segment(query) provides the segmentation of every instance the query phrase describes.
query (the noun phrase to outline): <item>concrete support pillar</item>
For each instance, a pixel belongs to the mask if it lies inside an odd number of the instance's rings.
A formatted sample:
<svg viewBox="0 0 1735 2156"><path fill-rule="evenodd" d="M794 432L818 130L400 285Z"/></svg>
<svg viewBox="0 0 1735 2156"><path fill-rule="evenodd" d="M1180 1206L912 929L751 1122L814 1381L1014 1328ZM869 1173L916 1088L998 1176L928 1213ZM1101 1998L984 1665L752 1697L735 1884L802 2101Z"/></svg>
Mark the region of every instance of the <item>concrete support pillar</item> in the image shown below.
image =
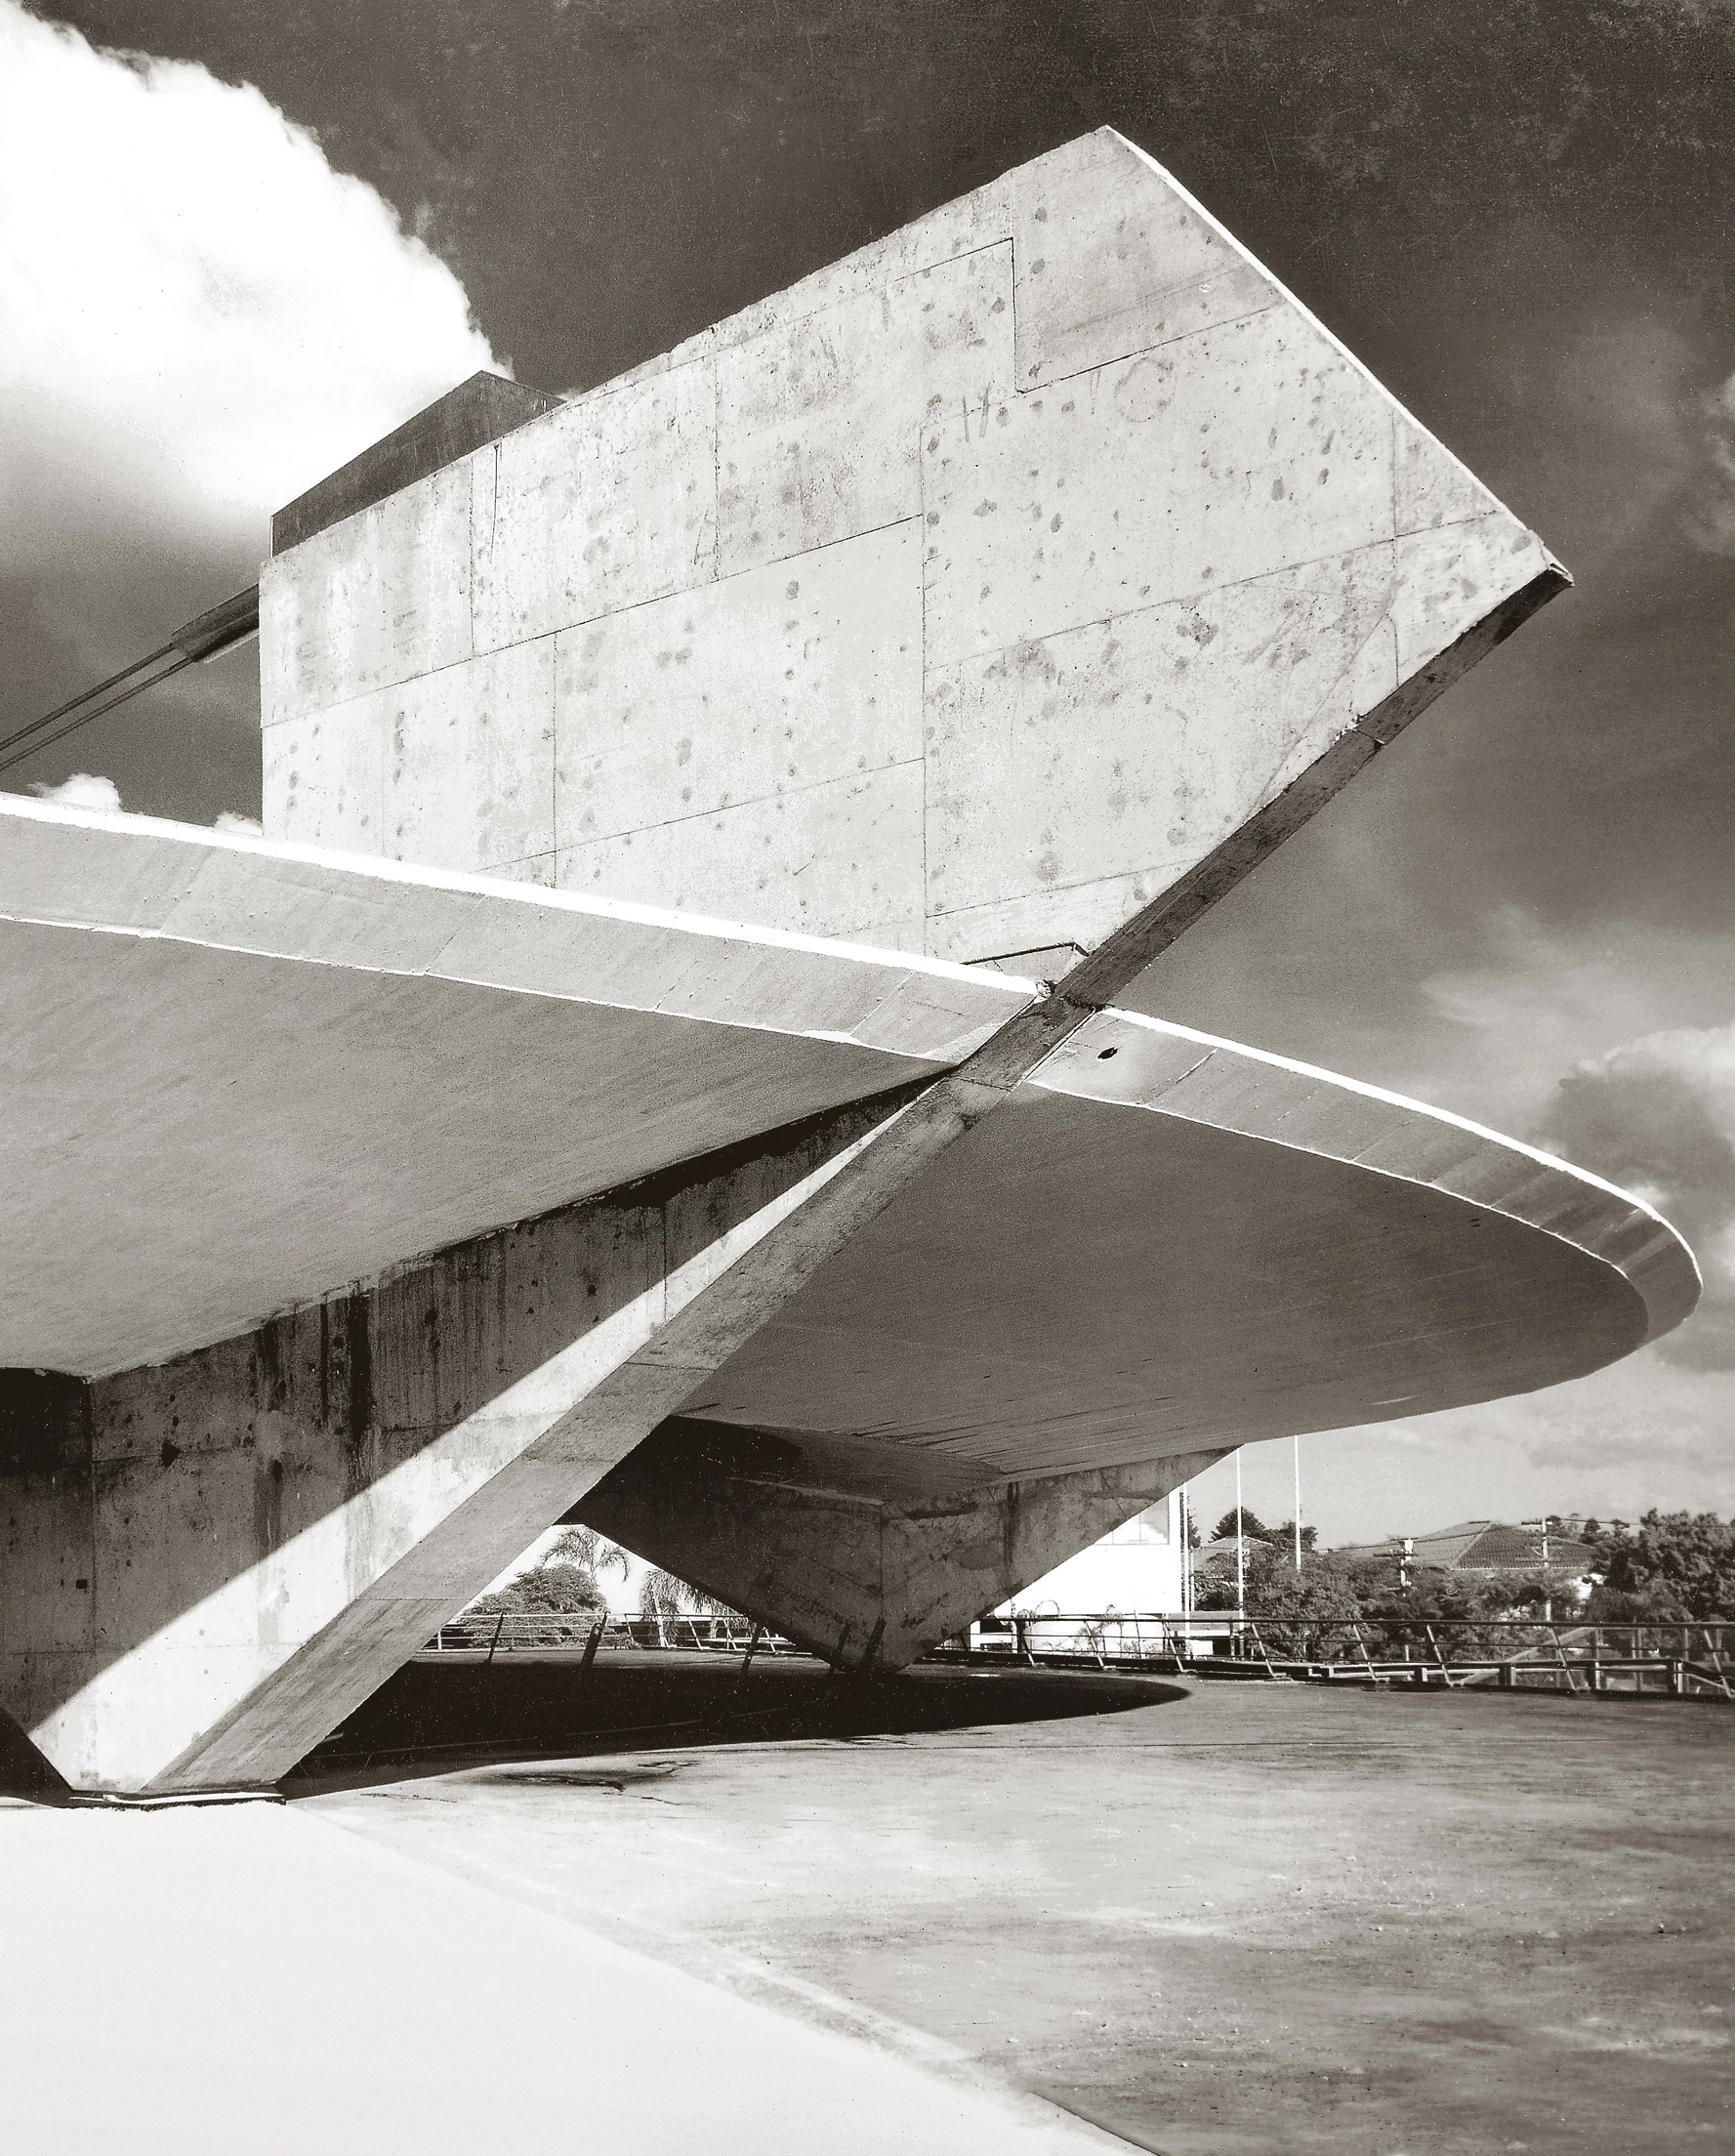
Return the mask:
<svg viewBox="0 0 1735 2156"><path fill-rule="evenodd" d="M851 1491L832 1462L817 1488L797 1440L766 1439L724 1426L680 1421L661 1430L583 1498L573 1515L846 1670L893 1672L1152 1504L1224 1455L1216 1449L1130 1466L954 1489L927 1497L892 1500Z"/></svg>
<svg viewBox="0 0 1735 2156"><path fill-rule="evenodd" d="M884 1194L873 1183L820 1216L807 1209L875 1136L895 1122L907 1096L863 1103L625 1189L493 1233L172 1362L91 1381L18 1371L0 1374L0 1702L59 1775L81 1790L159 1793L269 1785L653 1429L793 1291Z"/></svg>

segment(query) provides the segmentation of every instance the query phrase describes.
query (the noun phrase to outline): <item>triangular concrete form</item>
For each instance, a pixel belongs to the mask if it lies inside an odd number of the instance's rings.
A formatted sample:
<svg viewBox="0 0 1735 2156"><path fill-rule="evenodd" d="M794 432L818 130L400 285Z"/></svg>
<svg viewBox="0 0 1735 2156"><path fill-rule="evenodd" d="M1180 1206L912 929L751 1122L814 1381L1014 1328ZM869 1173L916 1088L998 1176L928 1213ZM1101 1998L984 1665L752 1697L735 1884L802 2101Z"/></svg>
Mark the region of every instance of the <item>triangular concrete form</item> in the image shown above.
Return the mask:
<svg viewBox="0 0 1735 2156"><path fill-rule="evenodd" d="M273 561L264 580L268 829L275 835L529 877L571 889L968 960L1085 949L1185 878L1208 904L1485 649L1566 580L1539 542L1158 165L1107 129L1038 159L305 543Z"/></svg>

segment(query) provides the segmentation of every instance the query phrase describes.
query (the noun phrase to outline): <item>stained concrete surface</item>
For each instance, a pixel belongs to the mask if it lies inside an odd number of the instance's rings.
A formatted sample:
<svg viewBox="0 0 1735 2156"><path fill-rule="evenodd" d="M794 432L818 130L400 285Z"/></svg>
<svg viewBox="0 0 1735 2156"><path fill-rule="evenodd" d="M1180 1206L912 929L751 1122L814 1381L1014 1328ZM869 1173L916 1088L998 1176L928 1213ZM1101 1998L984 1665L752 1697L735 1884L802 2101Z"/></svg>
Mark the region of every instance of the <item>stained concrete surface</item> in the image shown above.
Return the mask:
<svg viewBox="0 0 1735 2156"><path fill-rule="evenodd" d="M623 1727L613 1740L568 1671L545 1670L545 1749L563 1686L588 1730L565 1761L537 1759L312 1797L319 1817L648 1952L783 2011L923 2058L973 2064L1116 2131L1135 2145L1188 2156L1479 2156L1485 2151L1710 2150L1735 2142L1730 1977L1735 1969L1729 1769L1735 1764L1735 1713L1673 1704L1195 1683L1153 1697L1130 1681L1127 1710L1026 1720L1038 1684L1059 1705L1073 1680L1007 1675L1018 1719L998 1724L952 1672L911 1673L857 1733L744 1739L728 1714L790 1707L803 1681L799 1665L670 1676L689 1723L657 1741ZM1121 1679L1092 1678L1072 1697L1095 1708Z"/></svg>

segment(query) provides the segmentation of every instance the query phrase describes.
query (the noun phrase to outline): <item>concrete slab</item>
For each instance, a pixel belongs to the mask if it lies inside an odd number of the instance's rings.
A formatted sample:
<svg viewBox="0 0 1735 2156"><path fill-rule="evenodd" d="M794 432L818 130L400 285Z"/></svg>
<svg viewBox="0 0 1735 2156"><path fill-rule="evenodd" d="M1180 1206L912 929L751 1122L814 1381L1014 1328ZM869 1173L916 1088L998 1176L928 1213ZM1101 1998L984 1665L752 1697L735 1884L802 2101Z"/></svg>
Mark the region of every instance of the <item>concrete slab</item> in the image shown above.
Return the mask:
<svg viewBox="0 0 1735 2156"><path fill-rule="evenodd" d="M536 420L469 460L476 479L471 529L458 542L473 578L475 650L491 650L713 580L717 572L716 374L702 361L641 383L610 387ZM294 580L317 584L320 564L302 560L311 548L297 551Z"/></svg>
<svg viewBox="0 0 1735 2156"><path fill-rule="evenodd" d="M426 1253L955 1064L1032 998L1017 976L442 872L19 802L0 805L0 973L21 1017L6 1040L9 1114L0 1153L13 1197L0 1246L0 1365L95 1373L165 1358ZM1006 1133L977 1132L828 1267L696 1410L776 1429L832 1430L944 1445L997 1430L1012 1472L1117 1464L1137 1426L1168 1446L1354 1423L1427 1366L1431 1404L1442 1405L1575 1376L1678 1322L1698 1292L1691 1259L1654 1213L1592 1177L1400 1098L1161 1022L1104 1012L1049 1060L1012 1105ZM1088 1340L1098 1340L1090 1402L1075 1397ZM1387 1235L1412 1254L1399 1272L1378 1257ZM1258 1400L1238 1374L1258 1344Z"/></svg>
<svg viewBox="0 0 1735 2156"><path fill-rule="evenodd" d="M473 650L471 531L474 458L446 467L328 528L278 560L301 564L295 574L265 574L261 586L261 634L275 655L269 668L262 667L262 722L267 727L325 711L350 698L467 660Z"/></svg>
<svg viewBox="0 0 1735 2156"><path fill-rule="evenodd" d="M564 632L557 639L559 670L556 784L560 843L567 848L642 830L645 800L667 799L676 823L922 758L920 533L914 519L812 552L795 574L781 564L753 570ZM830 715L822 731L804 723L816 704ZM607 883L613 895L650 895ZM774 911L780 894L773 890L763 902Z"/></svg>
<svg viewBox="0 0 1735 2156"><path fill-rule="evenodd" d="M1154 1705L1138 1680L918 1671L885 1688L879 1719L800 1726L800 1675L759 1666L741 1698L726 1665L652 1690L612 1673L591 1701L569 1672L494 1671L544 1757L315 1799L320 1816L795 2012L944 2051L1089 2115L1141 2148L1186 2156L1455 2156L1518 2147L1545 2156L1707 2151L1735 2137L1735 2049L1729 2024L1735 1879L1726 1785L1735 1758L1735 1713L1714 1705L1466 1694L1346 1694L1299 1685L1199 1684ZM424 1744L459 1729L433 1705L441 1672L418 1668ZM576 1758L553 1750L563 1698ZM1101 1690L1117 1683L1130 1711L1102 1711Z"/></svg>
<svg viewBox="0 0 1735 2156"><path fill-rule="evenodd" d="M795 321L768 349L753 342L734 344L717 357L720 454L719 562L723 572L802 556L841 539L921 517L923 495L919 428L935 415L982 408L1012 394L1012 245L1006 240L901 277Z"/></svg>
<svg viewBox="0 0 1735 2156"><path fill-rule="evenodd" d="M0 1960L4 2131L10 2146L39 2152L118 2147L164 2156L298 2156L309 2148L364 2156L392 2147L433 2156L569 2141L578 2117L586 2136L624 2149L805 2156L820 2140L835 2150L1050 2155L1121 2145L1045 2104L968 2073L928 2073L885 2050L749 2002L594 1932L461 1881L310 1816L269 1804L117 1815L0 1804L0 1889L7 1947Z"/></svg>
<svg viewBox="0 0 1735 2156"><path fill-rule="evenodd" d="M94 1373L159 1359L243 1330L265 1315L402 1261L946 1066L1030 999L1031 985L1011 978L480 880L343 859L139 818L106 819L0 800L0 976L17 1016L4 1045L8 1111L0 1154L11 1198L0 1247L0 1365Z"/></svg>
<svg viewBox="0 0 1735 2156"><path fill-rule="evenodd" d="M556 656L553 640L540 638L484 655L473 668L443 670L363 700L357 723L384 735L382 821L390 856L463 869L474 867L492 873L540 860L549 866L541 881L554 883L555 793L551 772L556 722Z"/></svg>

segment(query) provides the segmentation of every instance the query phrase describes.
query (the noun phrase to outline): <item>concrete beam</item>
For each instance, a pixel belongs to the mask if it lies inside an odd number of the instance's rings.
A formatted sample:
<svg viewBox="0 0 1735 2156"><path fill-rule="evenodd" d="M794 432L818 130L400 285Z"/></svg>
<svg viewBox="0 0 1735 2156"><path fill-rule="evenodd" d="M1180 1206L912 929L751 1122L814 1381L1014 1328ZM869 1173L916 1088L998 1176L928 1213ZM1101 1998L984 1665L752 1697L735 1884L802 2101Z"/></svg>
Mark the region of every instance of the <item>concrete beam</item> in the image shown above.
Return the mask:
<svg viewBox="0 0 1735 2156"><path fill-rule="evenodd" d="M1223 1456L1220 1449L1199 1450L1122 1467L888 1498L875 1487L883 1478L871 1446L856 1472L839 1447L816 1455L799 1440L683 1420L665 1426L593 1489L571 1514L828 1660L856 1673L894 1671L1161 1499Z"/></svg>
<svg viewBox="0 0 1735 2156"><path fill-rule="evenodd" d="M483 371L459 385L273 515L270 551L277 556L559 405L560 397Z"/></svg>

